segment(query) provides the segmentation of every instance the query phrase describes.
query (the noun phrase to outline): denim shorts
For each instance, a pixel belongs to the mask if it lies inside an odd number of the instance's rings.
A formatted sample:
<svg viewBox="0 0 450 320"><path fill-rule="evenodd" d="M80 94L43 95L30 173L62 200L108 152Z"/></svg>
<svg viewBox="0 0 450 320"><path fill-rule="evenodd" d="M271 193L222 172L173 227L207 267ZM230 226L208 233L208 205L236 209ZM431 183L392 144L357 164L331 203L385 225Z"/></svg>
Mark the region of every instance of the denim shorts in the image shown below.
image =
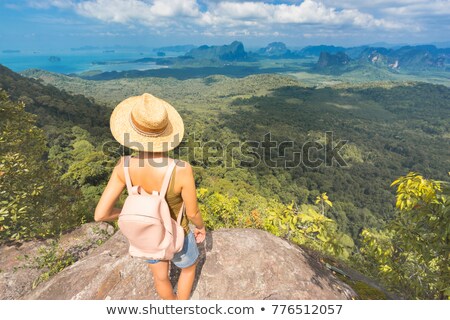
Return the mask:
<svg viewBox="0 0 450 320"><path fill-rule="evenodd" d="M186 268L194 264L199 256L199 252L195 238L193 233L189 232L187 236L185 236L184 243L182 250L174 255L173 259L171 260L177 267L182 268ZM161 260L155 260L149 259L151 260L146 260L147 263L154 264L159 262Z"/></svg>

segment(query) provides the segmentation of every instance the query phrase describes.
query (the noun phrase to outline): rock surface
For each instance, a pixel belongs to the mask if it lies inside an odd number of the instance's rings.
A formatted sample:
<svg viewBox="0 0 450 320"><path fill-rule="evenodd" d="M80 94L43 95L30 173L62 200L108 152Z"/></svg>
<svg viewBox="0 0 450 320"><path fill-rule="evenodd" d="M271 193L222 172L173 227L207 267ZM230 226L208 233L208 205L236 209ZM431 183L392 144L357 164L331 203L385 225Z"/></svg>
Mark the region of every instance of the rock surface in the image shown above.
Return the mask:
<svg viewBox="0 0 450 320"><path fill-rule="evenodd" d="M249 229L224 229L208 233L206 243L199 246L201 253L192 298L197 299L350 299L356 295L350 287L336 279L327 269L301 249L264 231ZM128 247L127 239L118 231L114 236L87 256L64 270L22 298L27 299L158 299L150 272L145 262L130 257L127 253ZM179 273L174 266L171 270L171 276L174 284Z"/></svg>
<svg viewBox="0 0 450 320"><path fill-rule="evenodd" d="M99 243L104 241L110 237L114 232L113 227L106 223L87 223L76 229L61 236L57 242L56 248L52 244L53 240L25 242L19 246L17 245L4 245L0 246L0 299L17 299L32 290L32 284L39 276L47 271L46 268L38 268L36 264L36 258L43 254L42 251L54 249L59 253L70 255L75 260L81 259L92 251Z"/></svg>

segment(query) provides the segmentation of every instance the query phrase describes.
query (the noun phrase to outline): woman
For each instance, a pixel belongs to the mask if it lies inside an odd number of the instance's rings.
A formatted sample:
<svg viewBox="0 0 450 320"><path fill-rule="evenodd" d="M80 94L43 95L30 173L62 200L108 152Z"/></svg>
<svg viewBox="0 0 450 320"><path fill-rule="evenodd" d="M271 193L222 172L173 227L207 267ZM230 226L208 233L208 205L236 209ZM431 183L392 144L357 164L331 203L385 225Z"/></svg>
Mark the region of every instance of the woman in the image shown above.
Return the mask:
<svg viewBox="0 0 450 320"><path fill-rule="evenodd" d="M167 152L175 148L182 140L184 133L183 121L177 111L168 103L149 94L145 93L141 96L131 97L121 102L114 110L111 116L110 125L113 136L120 143L125 146L138 151L137 157L128 158L122 157L118 162L95 210L95 221L112 221L117 219L122 209L113 207L127 183L125 168L128 170L132 185L141 187L147 193L161 189L162 181L168 166L174 159L167 157ZM172 218L176 219L183 202L185 206L185 212L181 224L185 232L185 236L183 249L173 257L172 262L181 268L176 294L174 293L169 277L169 261L163 260L146 260L152 272L157 292L162 299L189 299L194 281L197 259L199 255L197 244L204 241L206 233L203 221L197 203L195 183L192 168L187 162L177 161L166 195ZM190 232L188 218L195 226L194 232Z"/></svg>

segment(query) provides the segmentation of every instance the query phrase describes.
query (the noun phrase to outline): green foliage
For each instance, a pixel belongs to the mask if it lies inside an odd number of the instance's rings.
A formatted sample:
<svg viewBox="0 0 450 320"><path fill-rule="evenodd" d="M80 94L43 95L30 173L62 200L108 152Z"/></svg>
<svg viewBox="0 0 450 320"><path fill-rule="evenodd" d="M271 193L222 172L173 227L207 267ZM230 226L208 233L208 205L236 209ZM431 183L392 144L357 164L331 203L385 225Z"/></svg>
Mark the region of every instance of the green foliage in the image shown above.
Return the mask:
<svg viewBox="0 0 450 320"><path fill-rule="evenodd" d="M347 235L338 231L337 225L335 221L326 217L318 212L318 208L312 205L302 204L299 208L293 202L289 205L284 206L277 204L269 209L267 218L264 224L264 228L268 231L278 236L286 238L298 244L303 244L309 247L340 258L347 259L352 251L354 246L352 239Z"/></svg>
<svg viewBox="0 0 450 320"><path fill-rule="evenodd" d="M297 244L305 245L312 248L344 259L348 258L354 247L353 239L346 234L339 232L335 221L326 217L318 212L318 208L312 205L302 204L299 208L293 203L285 205L274 199L269 200L266 204L258 208L244 207L236 196L226 196L217 192L211 192L204 188L198 188L197 193L200 208L206 225L209 229L232 228L257 228L266 230L277 236L285 238ZM326 194L321 194L324 199L332 205Z"/></svg>
<svg viewBox="0 0 450 320"><path fill-rule="evenodd" d="M374 271L391 287L410 298L421 299L442 299L449 296L450 276L450 193L448 183L427 179L416 173L412 172L392 182L392 186L397 186L397 200L396 205L398 212L393 220L384 231L363 230L362 234L363 242L361 252L367 259L366 266Z"/></svg>
<svg viewBox="0 0 450 320"><path fill-rule="evenodd" d="M351 259L361 260L364 268L379 275L399 291L409 297L441 297L446 292L448 255L444 252L448 234L443 228L448 225L447 192L443 184L413 176L397 181L402 187L397 214L392 203L393 193L385 187L396 177L413 170L441 179L450 164L449 109L450 91L447 87L422 83L379 82L358 84L338 84L343 78L311 75L307 82L314 86L307 87L293 78L273 74L257 75L236 79L216 75L195 79L216 72L228 72L234 76L245 76L249 71L235 65L228 70L218 68L178 69L169 71L176 77L189 80L180 81L166 76L164 68L160 77L93 81L42 72L32 73L62 89L92 97L112 108L120 101L129 96L149 92L169 101L180 111L186 126L185 146L193 147L188 152L180 148L180 156L194 165L200 206L208 228L237 227L251 227L263 229L296 242L344 259L349 258L354 246L352 238L360 245L363 256L356 254ZM102 152L102 144L112 138L105 120L111 110L98 105L80 95L73 96L37 81L24 78L0 68L0 85L8 90L15 101L26 101L27 109L34 113L43 131L35 126L33 118L7 99L2 99L2 115L0 198L1 239L8 240L47 236L92 219L93 210L119 154L110 157ZM332 131L336 140L350 140L341 152L349 167L327 166L312 168L302 165L287 168L282 165L276 168L263 162L255 167L240 166L239 161L247 157L241 149L233 159L227 149L221 159L220 148L213 148L215 158L205 158L206 151L201 148L192 149L199 144L215 140L224 146L233 141L260 141L269 130L276 141L293 141L296 147L287 150L275 149L270 153L274 162L280 164L299 150L299 146L308 141L324 142L324 131ZM399 74L373 73L366 70L355 70L345 75L347 80L361 82L361 77L373 79L406 79ZM296 70L302 69L288 61L265 61L267 73L280 67L280 63L288 63ZM333 197L332 207L327 201L327 194ZM265 153L261 148L256 151L261 156ZM386 228L386 221L396 217ZM324 160L324 154L318 154L319 160ZM367 228L358 239L361 228ZM186 138L195 135L196 141Z"/></svg>
<svg viewBox="0 0 450 320"><path fill-rule="evenodd" d="M200 205L200 209L203 214L204 220L206 225L209 229L230 228L238 226L238 218L239 220L238 211L239 199L235 197L228 197L216 192L209 194L207 189L199 188L197 192Z"/></svg>
<svg viewBox="0 0 450 320"><path fill-rule="evenodd" d="M76 261L76 258L72 255L63 251L63 250L59 248L57 241L52 241L50 247L43 247L39 248L38 252L38 256L34 258L34 267L45 270L32 284L32 287L35 288L38 284L47 280L53 275L59 272Z"/></svg>
<svg viewBox="0 0 450 320"><path fill-rule="evenodd" d="M199 187L207 188L211 193L215 192L239 197L241 211L255 209L255 199L264 198L262 204L273 198L283 203L311 203L322 191L333 196L334 207L325 213L337 221L340 231L350 234L356 242L360 228L381 228L394 214L394 207L391 200L394 193L385 187L397 177L411 170L423 172L442 180L442 173L450 164L450 139L446 136L450 129L448 121L449 113L450 90L446 87L424 83L401 82L387 82L367 83L367 74L363 84L338 84L328 87L332 82L315 81L314 86L308 87L292 78L273 74L253 75L238 80L217 75L204 78L179 81L173 78L155 78L124 79L105 81L92 81L41 72L41 76L46 81L66 90L91 96L112 108L120 101L128 96L147 91L170 102L180 111L186 126L186 134L183 147L191 146L190 153L180 150L181 156L195 167ZM239 166L239 160L247 158L239 151L231 162L230 152L226 152L222 160L202 159L202 148L193 149L197 143L216 141L225 146L234 141L260 141L269 130L276 141L293 141L297 147L291 150L272 150L273 159L277 163L299 151L299 146L308 141L323 141L325 131L332 131L336 140L342 139L350 141L342 150L342 156L350 166L342 168L335 166L330 167L310 168L304 166L271 168L262 162L256 167ZM68 156L68 163L63 166L62 174L66 173L72 158L66 151L65 141L61 140L61 151ZM99 144L91 138L86 139L99 151ZM281 61L269 61L274 68ZM191 156L195 153L199 154L196 159ZM197 141L192 141L194 134Z"/></svg>
<svg viewBox="0 0 450 320"><path fill-rule="evenodd" d="M9 100L5 92L0 91L0 177L0 241L14 241L54 235L79 223L77 210L72 210L69 203L71 198L75 196L75 192L59 182L57 178L43 160L46 150L46 146L43 131L35 126L35 116L25 111L23 103L15 103Z"/></svg>
<svg viewBox="0 0 450 320"><path fill-rule="evenodd" d="M39 162L45 150L45 144L42 131L34 125L35 117L24 110L24 105L20 103L14 103L9 100L5 92L0 91L0 152L1 156L0 161L0 239L19 239L27 235L33 236L36 231L32 229L36 222L37 216L33 212L40 199L40 195L44 187L44 182L40 174Z"/></svg>

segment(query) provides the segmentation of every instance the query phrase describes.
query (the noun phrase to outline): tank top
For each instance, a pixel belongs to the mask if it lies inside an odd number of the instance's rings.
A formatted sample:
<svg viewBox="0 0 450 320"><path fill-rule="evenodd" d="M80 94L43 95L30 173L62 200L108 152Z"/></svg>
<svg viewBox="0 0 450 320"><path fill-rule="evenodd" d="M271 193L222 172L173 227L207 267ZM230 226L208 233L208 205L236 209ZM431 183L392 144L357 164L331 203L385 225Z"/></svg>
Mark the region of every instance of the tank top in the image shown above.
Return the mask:
<svg viewBox="0 0 450 320"><path fill-rule="evenodd" d="M183 202L182 198L181 193L175 193L173 189L174 189L175 180L176 176L176 166L172 173L169 186L165 197L169 207L171 216L175 220L177 220L177 217ZM190 231L189 222L186 216L185 211L181 221L181 226L182 226L186 236Z"/></svg>

